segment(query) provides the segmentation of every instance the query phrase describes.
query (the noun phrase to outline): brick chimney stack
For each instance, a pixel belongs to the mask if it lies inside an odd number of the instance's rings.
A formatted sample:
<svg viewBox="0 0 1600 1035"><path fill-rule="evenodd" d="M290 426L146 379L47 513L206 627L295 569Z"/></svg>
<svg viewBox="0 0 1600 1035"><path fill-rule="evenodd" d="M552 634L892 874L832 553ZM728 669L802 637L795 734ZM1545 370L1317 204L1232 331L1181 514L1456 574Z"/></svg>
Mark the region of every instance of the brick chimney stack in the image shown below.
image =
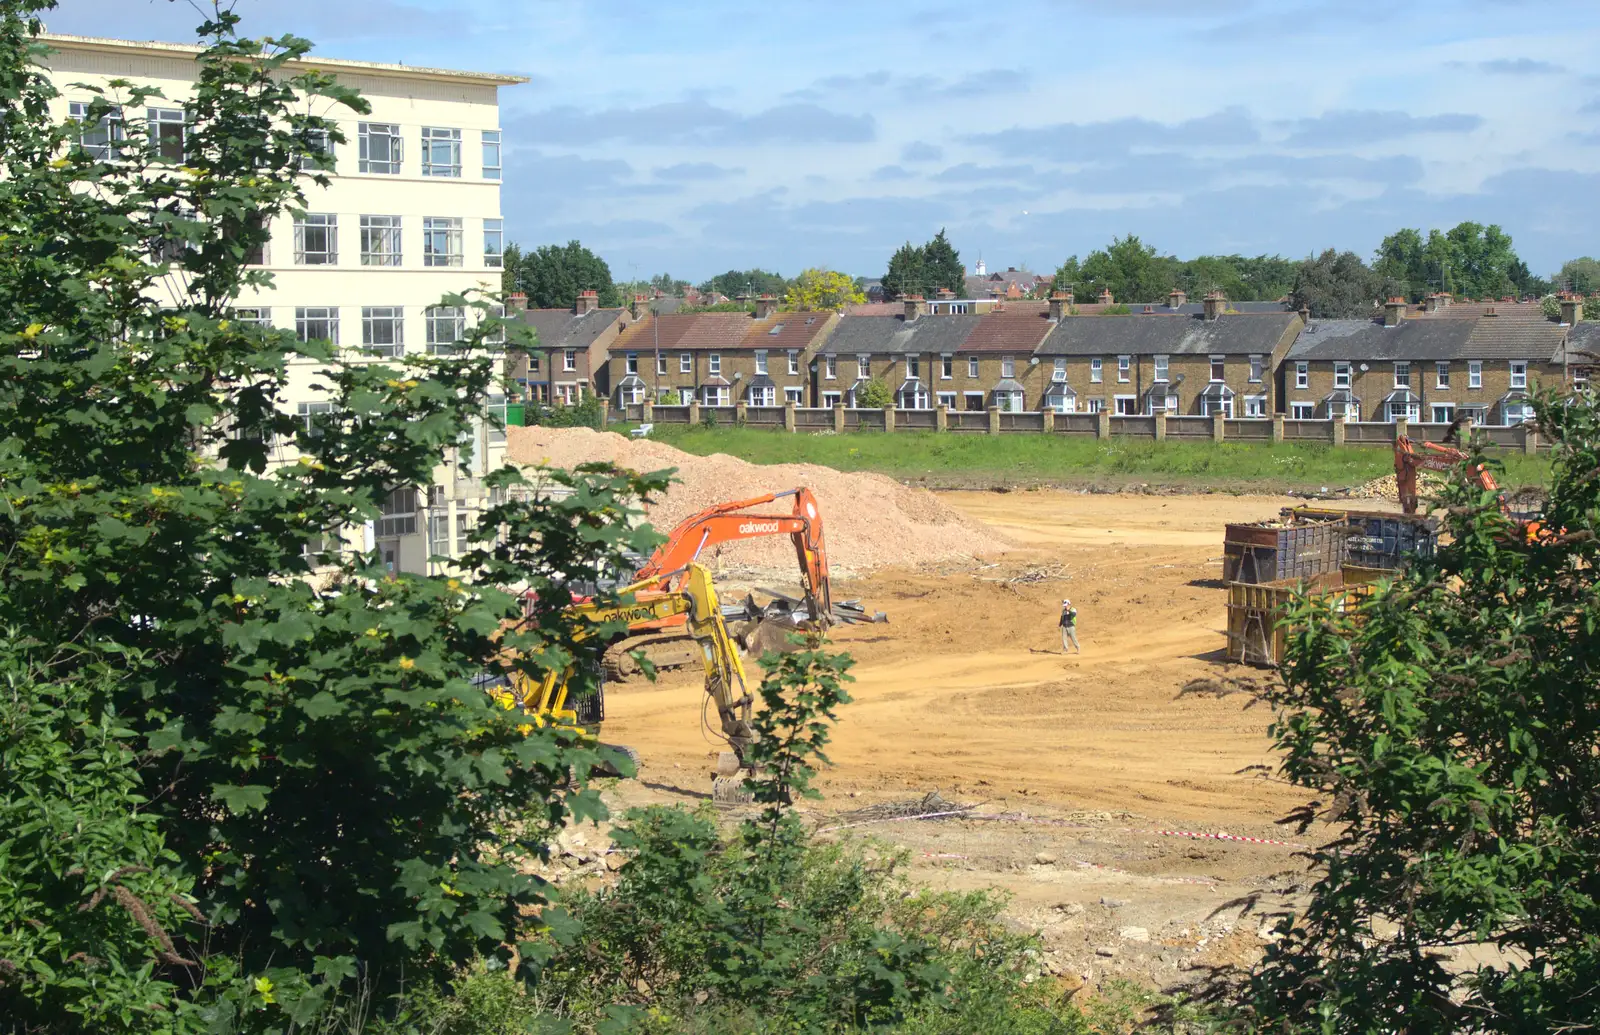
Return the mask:
<svg viewBox="0 0 1600 1035"><path fill-rule="evenodd" d="M908 323L913 322L922 316L926 315L927 309L925 298L920 293L904 296L904 321Z"/></svg>
<svg viewBox="0 0 1600 1035"><path fill-rule="evenodd" d="M1573 326L1579 323L1583 317L1583 297L1578 295L1564 296L1559 300L1560 308L1560 321L1563 326Z"/></svg>
<svg viewBox="0 0 1600 1035"><path fill-rule="evenodd" d="M1204 318L1207 322L1219 319L1226 306L1226 298L1220 291L1212 291L1203 298Z"/></svg>
<svg viewBox="0 0 1600 1035"><path fill-rule="evenodd" d="M636 320L641 319L645 312L648 311L649 299L645 294L634 294L630 307L632 317Z"/></svg>
<svg viewBox="0 0 1600 1035"><path fill-rule="evenodd" d="M1109 306L1114 303L1114 298L1108 287L1098 295L1098 300L1101 305Z"/></svg>
<svg viewBox="0 0 1600 1035"><path fill-rule="evenodd" d="M753 315L756 320L764 320L776 313L778 304L776 298L770 294L762 294L757 299L754 306Z"/></svg>
<svg viewBox="0 0 1600 1035"><path fill-rule="evenodd" d="M1168 305L1169 309L1177 310L1187 303L1187 295L1182 289L1175 289L1169 293Z"/></svg>
<svg viewBox="0 0 1600 1035"><path fill-rule="evenodd" d="M526 311L528 304L528 299L526 294L521 292L511 292L506 297L506 306L507 312L517 312Z"/></svg>
<svg viewBox="0 0 1600 1035"><path fill-rule="evenodd" d="M957 294L950 289L945 287L941 287L936 290L935 297L939 300L943 301L954 300Z"/></svg>
<svg viewBox="0 0 1600 1035"><path fill-rule="evenodd" d="M599 309L598 292L593 289L586 289L579 292L574 310L577 315L583 315Z"/></svg>
<svg viewBox="0 0 1600 1035"><path fill-rule="evenodd" d="M1072 295L1056 292L1049 297L1049 320L1057 323L1070 314L1072 303Z"/></svg>
<svg viewBox="0 0 1600 1035"><path fill-rule="evenodd" d="M1303 306L1298 312L1303 324L1309 326L1311 319L1311 315L1309 307Z"/></svg>
<svg viewBox="0 0 1600 1035"><path fill-rule="evenodd" d="M1398 297L1392 297L1385 304L1385 327L1396 327L1401 324L1405 316L1406 304L1405 299Z"/></svg>

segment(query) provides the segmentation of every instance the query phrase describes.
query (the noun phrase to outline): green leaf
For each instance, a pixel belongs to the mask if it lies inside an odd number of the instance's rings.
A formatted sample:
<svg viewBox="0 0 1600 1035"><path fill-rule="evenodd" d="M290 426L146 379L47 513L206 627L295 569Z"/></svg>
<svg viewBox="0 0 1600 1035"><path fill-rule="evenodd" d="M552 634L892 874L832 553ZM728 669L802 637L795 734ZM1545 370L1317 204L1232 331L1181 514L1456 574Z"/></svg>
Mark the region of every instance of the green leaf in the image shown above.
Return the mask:
<svg viewBox="0 0 1600 1035"><path fill-rule="evenodd" d="M263 811L266 807L269 787L262 785L229 785L219 784L213 786L212 799L221 802L228 810L236 815L241 815L250 811Z"/></svg>

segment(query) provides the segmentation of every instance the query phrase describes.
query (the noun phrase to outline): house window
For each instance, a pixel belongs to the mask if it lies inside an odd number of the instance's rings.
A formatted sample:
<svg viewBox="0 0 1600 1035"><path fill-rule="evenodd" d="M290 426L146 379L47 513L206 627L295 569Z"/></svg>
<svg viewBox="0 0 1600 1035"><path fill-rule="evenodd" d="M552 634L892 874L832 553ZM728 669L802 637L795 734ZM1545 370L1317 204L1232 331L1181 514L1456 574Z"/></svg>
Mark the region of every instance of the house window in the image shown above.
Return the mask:
<svg viewBox="0 0 1600 1035"><path fill-rule="evenodd" d="M1513 360L1509 362L1510 372L1510 388L1515 389L1523 389L1527 387L1527 360Z"/></svg>
<svg viewBox="0 0 1600 1035"><path fill-rule="evenodd" d="M296 307L296 334L299 341L306 342L314 340L322 340L337 345L339 341L339 311L337 307Z"/></svg>
<svg viewBox="0 0 1600 1035"><path fill-rule="evenodd" d="M703 397L702 401L704 405L713 406L728 406L729 387L725 386L705 386L702 391Z"/></svg>
<svg viewBox="0 0 1600 1035"><path fill-rule="evenodd" d="M379 518L376 523L375 533L378 538L394 538L417 533L418 494L414 488L401 488L392 491L381 505Z"/></svg>
<svg viewBox="0 0 1600 1035"><path fill-rule="evenodd" d="M1482 361L1469 361L1468 366L1468 385L1469 389L1482 389Z"/></svg>
<svg viewBox="0 0 1600 1035"><path fill-rule="evenodd" d="M1063 356L1053 357L1052 381L1058 383L1065 383L1067 379L1067 358Z"/></svg>
<svg viewBox="0 0 1600 1035"><path fill-rule="evenodd" d="M149 143L151 154L158 158L181 163L185 155L186 115L182 109L148 108L147 112Z"/></svg>
<svg viewBox="0 0 1600 1035"><path fill-rule="evenodd" d="M1455 405L1451 403L1436 403L1431 405L1431 418L1433 423L1439 423L1448 424L1454 420L1455 412Z"/></svg>
<svg viewBox="0 0 1600 1035"><path fill-rule="evenodd" d="M359 172L366 173L396 175L401 173L403 146L399 126L391 124L358 123Z"/></svg>
<svg viewBox="0 0 1600 1035"><path fill-rule="evenodd" d="M426 217L424 221L423 253L425 267L459 267L463 265L462 219L457 217Z"/></svg>
<svg viewBox="0 0 1600 1035"><path fill-rule="evenodd" d="M1153 380L1159 383L1163 383L1169 381L1169 357L1165 355L1157 355L1153 357Z"/></svg>
<svg viewBox="0 0 1600 1035"><path fill-rule="evenodd" d="M1436 364L1436 388L1443 389L1448 389L1450 386L1450 364L1446 361L1441 361Z"/></svg>
<svg viewBox="0 0 1600 1035"><path fill-rule="evenodd" d="M1301 402L1297 401L1290 404L1291 418L1297 420L1309 420L1314 419L1315 409L1316 404L1312 402Z"/></svg>
<svg viewBox="0 0 1600 1035"><path fill-rule="evenodd" d="M979 358L976 356L969 356L967 360L967 375L969 379L974 379L979 377Z"/></svg>
<svg viewBox="0 0 1600 1035"><path fill-rule="evenodd" d="M906 377L909 379L920 379L920 358L916 355L909 354L905 357ZM925 406L918 408L927 408Z"/></svg>
<svg viewBox="0 0 1600 1035"><path fill-rule="evenodd" d="M692 373L693 365L692 354L688 352L682 352L680 355L679 367L680 373Z"/></svg>
<svg viewBox="0 0 1600 1035"><path fill-rule="evenodd" d="M712 375L721 375L721 357L719 353L710 353L708 356L708 372Z"/></svg>
<svg viewBox="0 0 1600 1035"><path fill-rule="evenodd" d="M1130 381L1131 365L1131 356L1127 355L1120 355L1118 358L1118 383L1125 383Z"/></svg>
<svg viewBox="0 0 1600 1035"><path fill-rule="evenodd" d="M331 214L305 213L294 222L295 262L300 265L331 265L337 263L337 215Z"/></svg>
<svg viewBox="0 0 1600 1035"><path fill-rule="evenodd" d="M399 357L403 352L403 309L399 307L362 307L362 348L373 355L388 357Z"/></svg>
<svg viewBox="0 0 1600 1035"><path fill-rule="evenodd" d="M576 364L577 350L573 349L565 349L563 352L563 372L576 372Z"/></svg>
<svg viewBox="0 0 1600 1035"><path fill-rule="evenodd" d="M824 391L822 394L822 406L828 408L833 408L839 406L841 402L841 393L837 391Z"/></svg>
<svg viewBox="0 0 1600 1035"><path fill-rule="evenodd" d="M334 404L330 401L297 403L297 416L311 439L320 439L323 434L323 428L317 422L316 417L332 414L334 410Z"/></svg>
<svg viewBox="0 0 1600 1035"><path fill-rule="evenodd" d="M797 406L803 405L803 388L798 386L788 386L784 388L785 398L785 403Z"/></svg>
<svg viewBox="0 0 1600 1035"><path fill-rule="evenodd" d="M459 178L462 174L461 130L423 126L421 133L422 141L422 176Z"/></svg>
<svg viewBox="0 0 1600 1035"><path fill-rule="evenodd" d="M983 392L979 391L967 391L963 393L964 405L965 410L970 411L982 411L985 407L985 396Z"/></svg>
<svg viewBox="0 0 1600 1035"><path fill-rule="evenodd" d="M1410 362L1396 362L1394 365L1394 383L1396 388L1407 388L1411 387Z"/></svg>
<svg viewBox="0 0 1600 1035"><path fill-rule="evenodd" d="M1309 363L1305 361L1300 361L1296 363L1295 374L1295 387L1299 389L1305 389L1309 387ZM1217 361L1213 360L1213 380L1217 379L1216 371Z"/></svg>
<svg viewBox="0 0 1600 1035"><path fill-rule="evenodd" d="M1263 377L1264 361L1264 357L1260 355L1253 355L1249 356L1250 368L1249 383L1261 383Z"/></svg>
<svg viewBox="0 0 1600 1035"><path fill-rule="evenodd" d="M456 344L464 336L464 310L459 307L435 307L426 310L426 344L431 355L452 355Z"/></svg>
<svg viewBox="0 0 1600 1035"><path fill-rule="evenodd" d="M1091 383L1101 383L1103 379L1102 359L1099 357L1094 357L1090 359L1090 379Z"/></svg>
<svg viewBox="0 0 1600 1035"><path fill-rule="evenodd" d="M269 328L271 324L271 309L267 307L248 307L233 310L232 319L239 324L261 329Z"/></svg>
<svg viewBox="0 0 1600 1035"><path fill-rule="evenodd" d="M824 375L826 379L835 379L837 376L837 356L830 355L825 357L824 362Z"/></svg>
<svg viewBox="0 0 1600 1035"><path fill-rule="evenodd" d="M1210 382L1221 382L1225 381L1225 361L1224 357L1218 356L1210 356Z"/></svg>
<svg viewBox="0 0 1600 1035"><path fill-rule="evenodd" d="M750 405L761 406L773 406L775 398L775 388L769 385L760 387L751 386L748 390L748 401Z"/></svg>
<svg viewBox="0 0 1600 1035"><path fill-rule="evenodd" d="M485 219L483 224L484 234L484 264L486 268L503 268L504 242L503 219Z"/></svg>
<svg viewBox="0 0 1600 1035"><path fill-rule="evenodd" d="M657 375L664 375L668 374L668 356L658 353L655 357L655 369Z"/></svg>
<svg viewBox="0 0 1600 1035"><path fill-rule="evenodd" d="M1395 399L1387 402L1387 421L1393 423L1402 419L1412 422L1420 421L1420 402L1413 397L1405 400Z"/></svg>
<svg viewBox="0 0 1600 1035"><path fill-rule="evenodd" d="M309 153L301 158L300 167L302 171L331 171L335 169L335 154L330 132L324 129L305 130Z"/></svg>
<svg viewBox="0 0 1600 1035"><path fill-rule="evenodd" d="M80 124L78 139L80 148L92 159L104 162L119 157L121 143L126 139L125 127L121 108L116 106L109 107L97 122L88 125L92 104L88 102L69 102L70 117Z"/></svg>
<svg viewBox="0 0 1600 1035"><path fill-rule="evenodd" d="M790 375L799 375L799 358L797 350L788 350L786 354L787 364L787 373Z"/></svg>
<svg viewBox="0 0 1600 1035"><path fill-rule="evenodd" d="M957 394L954 392L939 392L937 395L937 406L949 409L954 409L957 405Z"/></svg>
<svg viewBox="0 0 1600 1035"><path fill-rule="evenodd" d="M1334 367L1334 388L1339 389L1349 389L1351 385L1351 365L1347 362L1335 362Z"/></svg>
<svg viewBox="0 0 1600 1035"><path fill-rule="evenodd" d="M858 355L856 360L858 369L857 378L858 380L870 378L870 355Z"/></svg>
<svg viewBox="0 0 1600 1035"><path fill-rule="evenodd" d="M1137 396L1131 395L1116 395L1115 400L1115 411L1116 415L1129 416L1137 415Z"/></svg>
<svg viewBox="0 0 1600 1035"><path fill-rule="evenodd" d="M765 375L768 374L768 352L765 350L758 350L754 352L755 374Z"/></svg>
<svg viewBox="0 0 1600 1035"><path fill-rule="evenodd" d="M1001 376L1004 378L1015 378L1015 362L1014 357L1004 355L1001 359Z"/></svg>
<svg viewBox="0 0 1600 1035"><path fill-rule="evenodd" d="M493 394L487 397L485 410L488 417L488 441L490 445L503 445L506 441L507 405L508 401L505 395Z"/></svg>
<svg viewBox="0 0 1600 1035"><path fill-rule="evenodd" d="M1248 418L1264 418L1266 414L1266 397L1262 395L1244 396L1243 417Z"/></svg>
<svg viewBox="0 0 1600 1035"><path fill-rule="evenodd" d="M953 357L948 354L942 354L940 358L940 376L942 380L952 379L953 375Z"/></svg>
<svg viewBox="0 0 1600 1035"><path fill-rule="evenodd" d="M638 354L635 352L629 352L625 354L625 372L629 375L638 375Z"/></svg>
<svg viewBox="0 0 1600 1035"><path fill-rule="evenodd" d="M500 131L484 131L482 135L482 156L483 178L493 180L500 180L502 176L502 137Z"/></svg>
<svg viewBox="0 0 1600 1035"><path fill-rule="evenodd" d="M1104 404L1105 400L1099 397L1087 399L1084 412L1091 414L1097 414L1103 412L1105 408Z"/></svg>
<svg viewBox="0 0 1600 1035"><path fill-rule="evenodd" d="M402 222L400 216L362 215L359 220L360 230L359 248L361 265L394 267L402 265Z"/></svg>

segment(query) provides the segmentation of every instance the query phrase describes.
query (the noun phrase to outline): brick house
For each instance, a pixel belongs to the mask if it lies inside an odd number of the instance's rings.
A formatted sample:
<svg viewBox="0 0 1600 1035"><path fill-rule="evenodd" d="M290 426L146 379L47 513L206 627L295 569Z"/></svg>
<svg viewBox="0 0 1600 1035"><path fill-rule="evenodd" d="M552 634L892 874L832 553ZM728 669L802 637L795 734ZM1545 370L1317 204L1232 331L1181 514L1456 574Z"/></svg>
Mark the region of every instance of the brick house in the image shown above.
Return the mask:
<svg viewBox="0 0 1600 1035"><path fill-rule="evenodd" d="M1273 371L1289 352L1303 324L1300 314L1281 310L1249 313L1226 312L1226 300L1212 295L1198 313L1184 312L1181 304L1144 314L1109 316L1064 315L1069 299L1052 298L1050 333L1035 352L1038 363L1025 387L1027 407L1067 412L1110 412L1131 415L1163 411L1174 415L1264 417L1274 412Z"/></svg>
<svg viewBox="0 0 1600 1035"><path fill-rule="evenodd" d="M855 407L858 387L870 379L880 379L894 395L896 406L907 409L929 409L947 396L954 396L966 367L956 363L955 354L975 328L992 317L967 314L928 315L922 298L909 298L897 305L901 312L893 314L846 315L816 351L809 368L812 405L830 407L839 403Z"/></svg>
<svg viewBox="0 0 1600 1035"><path fill-rule="evenodd" d="M620 405L642 402L647 397L658 403L695 400L704 405L782 405L789 400L804 406L809 382L807 365L812 351L840 320L837 314L829 312L778 312L775 299L767 296L757 301L756 312L676 313L645 317L612 342L608 364L613 403Z"/></svg>
<svg viewBox="0 0 1600 1035"><path fill-rule="evenodd" d="M570 405L591 394L607 395L606 362L609 347L636 320L632 310L624 308L600 308L596 291L582 291L572 309L525 309L526 298L517 293L508 297L512 311L522 309L522 320L533 328L538 336L538 349L531 354L516 354L511 359L508 376L523 385L525 397L542 403L560 402Z"/></svg>
<svg viewBox="0 0 1600 1035"><path fill-rule="evenodd" d="M1034 354L1055 327L1049 320L1047 308L1040 306L1009 306L984 316L956 351L954 358L957 375L962 378L958 409L977 410L995 407L1007 411L1031 410L1034 397L1043 393Z"/></svg>
<svg viewBox="0 0 1600 1035"><path fill-rule="evenodd" d="M1528 397L1541 384L1560 385L1562 372L1560 359L1568 328L1547 318L1537 303L1491 303L1435 308L1431 298L1426 308L1414 309L1398 299L1386 303L1384 316L1358 320L1313 320L1291 349L1279 373L1281 412L1299 419L1338 418L1376 422L1410 421L1445 423L1462 416L1481 424L1514 425L1531 415Z"/></svg>

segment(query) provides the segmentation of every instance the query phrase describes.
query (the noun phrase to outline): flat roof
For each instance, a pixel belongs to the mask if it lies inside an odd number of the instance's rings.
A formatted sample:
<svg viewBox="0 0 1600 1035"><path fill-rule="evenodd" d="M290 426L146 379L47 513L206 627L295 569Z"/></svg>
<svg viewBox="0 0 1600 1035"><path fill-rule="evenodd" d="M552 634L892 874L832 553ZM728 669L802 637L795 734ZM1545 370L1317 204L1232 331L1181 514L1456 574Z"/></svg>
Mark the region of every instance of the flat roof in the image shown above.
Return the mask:
<svg viewBox="0 0 1600 1035"><path fill-rule="evenodd" d="M527 83L530 78L523 76L442 69L389 63L382 63L320 57L313 55L289 63L289 67L300 69L346 70L394 77L467 82L483 85L510 85ZM36 38L57 47L120 53L137 53L165 56L198 56L206 49L198 45L155 41L135 41L44 32Z"/></svg>

